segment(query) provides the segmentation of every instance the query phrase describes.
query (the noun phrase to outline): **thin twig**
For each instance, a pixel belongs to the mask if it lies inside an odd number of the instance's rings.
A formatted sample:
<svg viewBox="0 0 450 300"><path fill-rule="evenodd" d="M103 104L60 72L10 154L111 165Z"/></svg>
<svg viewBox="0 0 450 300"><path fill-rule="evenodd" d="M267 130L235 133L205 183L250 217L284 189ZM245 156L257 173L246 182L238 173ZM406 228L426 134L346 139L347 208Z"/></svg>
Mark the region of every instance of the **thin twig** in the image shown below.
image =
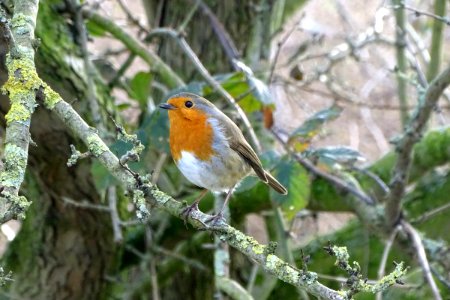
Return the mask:
<svg viewBox="0 0 450 300"><path fill-rule="evenodd" d="M84 21L80 0L69 0L71 1L66 1L67 7L74 17L73 16L76 32L77 42L81 50L81 55L83 59L84 71L86 78L86 83L87 87L86 94L87 100L89 104L90 112L93 121L97 129L98 129L102 136L106 134L106 128L103 122L99 102L98 104L97 93L95 83L95 68L90 58L87 46L88 40L86 27Z"/></svg>
<svg viewBox="0 0 450 300"><path fill-rule="evenodd" d="M113 230L114 242L118 244L122 243L123 240L122 229L121 227L122 223L119 216L117 208L117 201L116 186L112 185L108 187L107 192L107 196L109 208L112 224Z"/></svg>
<svg viewBox="0 0 450 300"><path fill-rule="evenodd" d="M229 247L227 243L222 242L218 236L215 236L214 241L214 270L216 290L215 293L215 299L223 300L222 292L226 292L229 290L223 291L230 285L224 285L224 278L230 278L230 260ZM216 214L221 211L224 204L224 195L216 193L214 196L214 209ZM229 207L227 206L223 208L223 214L224 220L228 223L230 220L230 216Z"/></svg>
<svg viewBox="0 0 450 300"><path fill-rule="evenodd" d="M435 300L442 300L439 290L435 282L431 273L430 266L426 254L420 235L414 227L404 220L400 221L404 229L409 235L415 248L418 260L423 272L424 276L430 287L432 291Z"/></svg>
<svg viewBox="0 0 450 300"><path fill-rule="evenodd" d="M267 81L269 85L272 84L273 77L277 62L282 49L282 48L289 38L295 31L299 29L299 25L303 19L304 15L303 13L300 19L300 20L296 22L294 26L288 31L282 39L278 42L277 47L274 58L271 64L270 72Z"/></svg>
<svg viewBox="0 0 450 300"><path fill-rule="evenodd" d="M331 183L334 186L340 190L347 192L355 196L366 204L373 205L374 203L373 199L366 194L356 188L350 184L344 181L343 180L323 171L318 168L312 163L307 159L302 157L297 153L293 153L288 147L286 143L279 134L272 130L273 134L276 138L285 148L292 155L294 159L309 171L316 175L325 179Z"/></svg>
<svg viewBox="0 0 450 300"><path fill-rule="evenodd" d="M187 26L192 19L200 4L200 0L195 0L195 2L186 15L184 19L180 25L177 30L179 32L184 32Z"/></svg>
<svg viewBox="0 0 450 300"><path fill-rule="evenodd" d="M401 4L392 6L394 7L392 8L397 10L403 8L405 9L413 12L418 16L422 15L430 17L435 19L446 24L446 25L450 26L450 18L448 17L440 16L426 11L420 10L411 6L405 4L404 1L401 1Z"/></svg>
<svg viewBox="0 0 450 300"><path fill-rule="evenodd" d="M382 256L379 267L378 272L378 280L379 280L385 276L385 272L387 260L396 237L400 227L396 227L391 233L389 239L386 241ZM376 296L376 300L382 300L382 292L378 292Z"/></svg>
<svg viewBox="0 0 450 300"><path fill-rule="evenodd" d="M161 153L156 163L154 168L153 168L151 180L152 184L156 184L159 178L161 171L168 156L167 153L163 152L164 153Z"/></svg>
<svg viewBox="0 0 450 300"><path fill-rule="evenodd" d="M82 10L84 16L103 29L112 34L115 38L119 40L128 48L130 52L142 58L152 69L160 75L163 82L171 88L177 88L185 85L182 79L166 64L161 59L161 58L150 49L144 47L135 39L119 26L112 21L88 9L84 8Z"/></svg>
<svg viewBox="0 0 450 300"><path fill-rule="evenodd" d="M128 20L133 24L139 28L139 31L144 33L148 35L149 31L143 24L141 24L140 20L136 17L134 15L129 9L127 5L122 1L124 0L117 0L118 3L121 8L125 14Z"/></svg>
<svg viewBox="0 0 450 300"><path fill-rule="evenodd" d="M450 202L448 202L448 203L424 213L424 214L410 221L412 225L413 224L419 224L424 222L428 220L436 215L441 213L448 209L450 209Z"/></svg>
<svg viewBox="0 0 450 300"><path fill-rule="evenodd" d="M71 205L76 207L81 208L96 210L110 213L110 208L108 207L103 205L99 205L90 203L85 200L81 202L76 201L71 199L67 197L62 197L61 199L65 202Z"/></svg>

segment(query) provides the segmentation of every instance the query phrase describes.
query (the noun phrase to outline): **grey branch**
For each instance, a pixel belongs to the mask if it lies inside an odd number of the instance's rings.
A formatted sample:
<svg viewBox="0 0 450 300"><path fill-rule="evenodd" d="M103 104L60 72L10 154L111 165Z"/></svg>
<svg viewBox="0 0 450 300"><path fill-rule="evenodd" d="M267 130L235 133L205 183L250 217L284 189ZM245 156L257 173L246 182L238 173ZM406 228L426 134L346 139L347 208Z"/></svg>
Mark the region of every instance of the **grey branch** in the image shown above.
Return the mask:
<svg viewBox="0 0 450 300"><path fill-rule="evenodd" d="M396 146L396 150L398 158L394 167L393 175L390 184L391 188L391 192L386 203L387 225L391 227L398 221L401 210L401 200L405 192L405 188L408 181L408 175L412 158L413 146L420 140L426 124L437 102L445 89L450 83L450 65L431 82L426 91L419 96L419 104L409 123L406 127L403 135L398 142Z"/></svg>
<svg viewBox="0 0 450 300"><path fill-rule="evenodd" d="M129 192L140 195L151 205L165 211L174 216L179 217L184 208L182 203L178 202L149 183L143 183L120 164L119 160L109 149L94 130L78 115L74 109L46 86L47 91L39 92L39 100L68 126L75 135L83 141L90 151L108 170L112 175L116 177ZM344 299L338 292L318 283L316 273L298 270L285 262L272 253L268 247L260 244L255 240L225 223L205 228L204 224L211 216L200 212L196 212L186 220L197 229L207 229L217 234L220 239L244 254L259 265L269 273L290 284L304 289L308 292L319 297L329 299Z"/></svg>
<svg viewBox="0 0 450 300"><path fill-rule="evenodd" d="M423 244L420 236L416 229L407 222L403 220L401 223L404 229L410 236L417 254L418 260L420 265L422 269L426 280L430 286L435 300L442 300L439 290L432 276L429 263L427 258Z"/></svg>
<svg viewBox="0 0 450 300"><path fill-rule="evenodd" d="M0 218L3 223L12 218L23 217L25 209L30 205L25 197L18 195L20 187L24 179L28 158L28 151L30 140L30 130L31 116L36 107L35 96L36 89L40 86L35 83L37 76L35 69L33 41L39 1L35 0L25 1L15 0L14 5L14 15L11 22L12 35L14 42L14 56L11 52L7 55L6 64L9 76L7 81L2 88L9 96L11 107L6 116L6 130L4 156L4 168L0 175L1 194L0 199ZM6 16L0 16L1 20Z"/></svg>

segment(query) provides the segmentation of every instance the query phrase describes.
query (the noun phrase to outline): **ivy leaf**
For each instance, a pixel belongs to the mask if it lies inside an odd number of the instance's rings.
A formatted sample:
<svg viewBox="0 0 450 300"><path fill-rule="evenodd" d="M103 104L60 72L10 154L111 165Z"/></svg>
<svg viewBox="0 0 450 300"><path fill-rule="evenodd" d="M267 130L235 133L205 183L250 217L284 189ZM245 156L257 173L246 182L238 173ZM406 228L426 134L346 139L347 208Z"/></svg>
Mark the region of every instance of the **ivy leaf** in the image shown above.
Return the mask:
<svg viewBox="0 0 450 300"><path fill-rule="evenodd" d="M147 72L141 72L143 71L136 73L134 77L130 80L129 85L131 91L130 92L130 97L137 100L140 104L141 107L145 107L146 104L150 94L151 88L151 83L152 77L151 73Z"/></svg>
<svg viewBox="0 0 450 300"><path fill-rule="evenodd" d="M299 164L284 158L276 166L272 173L277 180L287 188L289 194L285 195L279 194L271 189L270 193L271 199L281 206L282 209L288 219L292 219L300 210L307 206L309 198L311 186L310 185L310 180L306 170Z"/></svg>

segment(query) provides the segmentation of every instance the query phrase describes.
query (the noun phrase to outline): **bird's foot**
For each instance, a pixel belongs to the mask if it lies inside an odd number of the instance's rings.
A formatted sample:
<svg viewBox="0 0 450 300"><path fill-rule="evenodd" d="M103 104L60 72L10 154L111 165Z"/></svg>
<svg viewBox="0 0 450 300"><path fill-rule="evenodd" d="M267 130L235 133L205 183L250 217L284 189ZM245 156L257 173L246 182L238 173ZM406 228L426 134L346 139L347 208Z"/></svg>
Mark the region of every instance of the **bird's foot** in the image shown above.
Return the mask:
<svg viewBox="0 0 450 300"><path fill-rule="evenodd" d="M199 211L198 202L194 202L193 204L188 206L180 213L180 217L182 217L184 221L186 228L187 226L187 220L188 218L193 212L198 211Z"/></svg>
<svg viewBox="0 0 450 300"><path fill-rule="evenodd" d="M205 223L211 223L212 226L214 226L221 222L225 222L225 218L223 216L222 212L217 213L219 214L214 215L206 220Z"/></svg>

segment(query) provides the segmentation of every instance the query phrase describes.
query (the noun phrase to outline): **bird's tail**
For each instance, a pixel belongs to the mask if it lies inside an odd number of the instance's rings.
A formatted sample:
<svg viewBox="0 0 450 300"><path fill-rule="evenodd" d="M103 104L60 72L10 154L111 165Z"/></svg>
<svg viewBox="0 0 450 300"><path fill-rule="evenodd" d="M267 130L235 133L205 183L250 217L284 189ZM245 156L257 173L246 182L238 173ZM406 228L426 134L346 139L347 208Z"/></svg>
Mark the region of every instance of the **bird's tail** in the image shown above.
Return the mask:
<svg viewBox="0 0 450 300"><path fill-rule="evenodd" d="M271 187L277 192L281 194L286 195L288 192L286 188L273 177L270 173L266 172L265 173L266 177L268 181L267 180L267 184Z"/></svg>

